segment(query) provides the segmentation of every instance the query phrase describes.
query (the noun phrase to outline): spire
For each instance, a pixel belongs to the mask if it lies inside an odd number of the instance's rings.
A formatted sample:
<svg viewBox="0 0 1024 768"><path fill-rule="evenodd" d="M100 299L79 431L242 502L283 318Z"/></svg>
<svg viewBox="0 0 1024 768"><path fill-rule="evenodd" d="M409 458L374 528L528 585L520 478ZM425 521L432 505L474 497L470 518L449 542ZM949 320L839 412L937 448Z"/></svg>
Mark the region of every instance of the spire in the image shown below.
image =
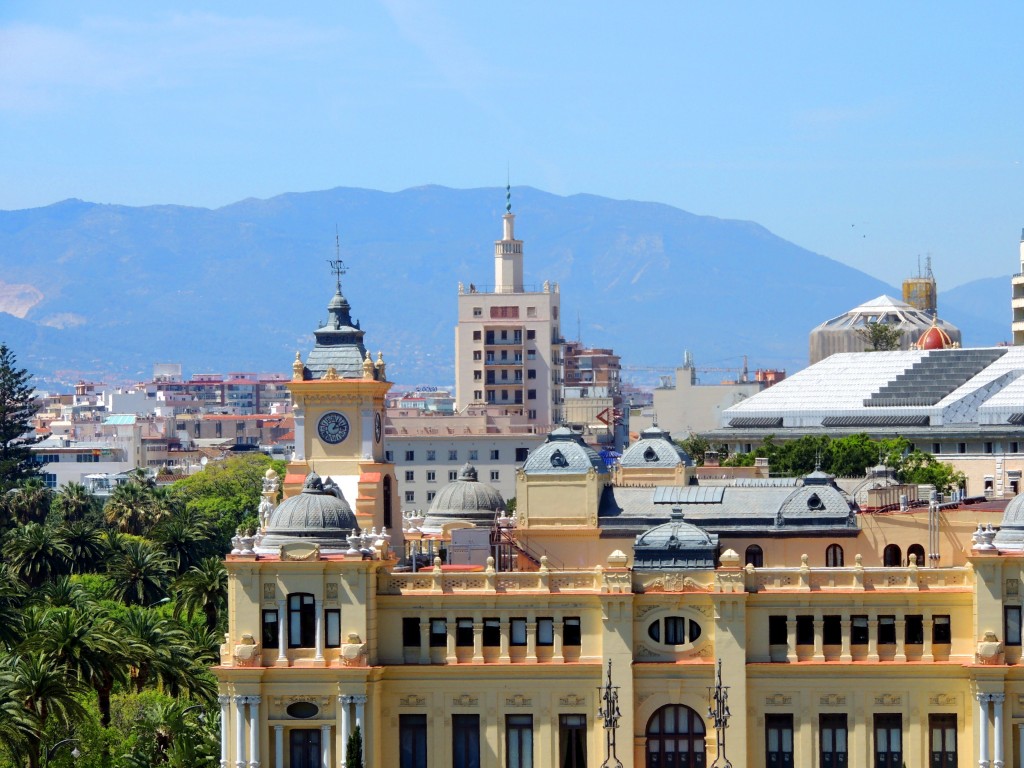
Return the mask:
<svg viewBox="0 0 1024 768"><path fill-rule="evenodd" d="M508 168L507 170L506 197L506 212L507 214L511 213L510 175ZM1021 237L1024 239L1024 236Z"/></svg>
<svg viewBox="0 0 1024 768"><path fill-rule="evenodd" d="M347 269L340 257L340 236L336 228L336 255L334 260L327 260L332 272L336 277L336 292L341 295L341 276L347 272Z"/></svg>

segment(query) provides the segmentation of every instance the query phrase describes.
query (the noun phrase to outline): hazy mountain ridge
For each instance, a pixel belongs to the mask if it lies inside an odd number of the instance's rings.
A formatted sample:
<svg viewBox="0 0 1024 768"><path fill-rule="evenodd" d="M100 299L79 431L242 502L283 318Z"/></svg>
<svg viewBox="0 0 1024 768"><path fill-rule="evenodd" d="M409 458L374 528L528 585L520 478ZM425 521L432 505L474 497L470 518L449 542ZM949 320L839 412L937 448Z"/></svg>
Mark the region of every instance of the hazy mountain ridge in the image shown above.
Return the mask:
<svg viewBox="0 0 1024 768"><path fill-rule="evenodd" d="M33 285L43 296L21 320L0 312L0 332L26 366L44 376L130 379L147 378L155 361L180 361L188 371L288 371L296 349L308 349L334 287L326 262L334 256L334 228L340 232L342 256L349 268L343 288L367 334L367 347L384 350L391 378L401 383L445 383L453 380L457 282L487 286L493 281L493 241L501 235L504 189L456 190L429 185L394 193L348 188L244 200L216 209L168 205L132 207L68 200L42 208L0 212L0 260L6 285ZM663 204L616 200L585 194L562 197L525 187L512 190L517 237L524 240L525 283L540 286L546 279L561 284L563 336L576 338L578 313L585 344L614 347L627 366L673 366L689 348L700 365L733 365L745 353L753 366L804 367L808 332L820 322L877 295L899 291L866 274L780 239L756 223L695 215ZM958 290L941 294L940 312L963 329L967 343L983 343L971 329L992 333L991 300L975 307L977 316L968 323L956 316Z"/></svg>

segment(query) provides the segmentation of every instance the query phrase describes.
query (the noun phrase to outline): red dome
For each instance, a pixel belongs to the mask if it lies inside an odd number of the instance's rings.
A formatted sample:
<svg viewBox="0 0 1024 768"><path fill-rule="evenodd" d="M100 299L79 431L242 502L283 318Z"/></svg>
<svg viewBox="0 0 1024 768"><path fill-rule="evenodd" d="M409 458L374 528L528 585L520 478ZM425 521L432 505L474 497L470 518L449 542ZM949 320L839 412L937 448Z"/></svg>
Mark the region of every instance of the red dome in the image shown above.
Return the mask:
<svg viewBox="0 0 1024 768"><path fill-rule="evenodd" d="M947 333L934 324L919 337L915 345L916 349L927 350L946 349L950 348L954 345Z"/></svg>

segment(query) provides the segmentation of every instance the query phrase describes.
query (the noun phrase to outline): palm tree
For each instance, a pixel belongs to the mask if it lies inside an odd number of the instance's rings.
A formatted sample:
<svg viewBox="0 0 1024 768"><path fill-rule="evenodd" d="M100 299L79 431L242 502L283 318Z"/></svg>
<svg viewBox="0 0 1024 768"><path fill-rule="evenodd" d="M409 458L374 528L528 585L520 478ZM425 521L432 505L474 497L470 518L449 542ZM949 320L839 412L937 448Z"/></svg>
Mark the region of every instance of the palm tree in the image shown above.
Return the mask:
<svg viewBox="0 0 1024 768"><path fill-rule="evenodd" d="M22 605L25 594L25 585L12 571L8 563L0 563L0 644L7 648L13 647L21 639L22 613Z"/></svg>
<svg viewBox="0 0 1024 768"><path fill-rule="evenodd" d="M80 609L86 609L92 601L90 594L87 590L68 576L61 576L47 583L33 594L33 600L43 602L52 607L70 607Z"/></svg>
<svg viewBox="0 0 1024 768"><path fill-rule="evenodd" d="M35 768L39 765L40 745L49 719L52 715L67 725L85 717L85 709L76 697L85 690L78 681L69 678L67 667L41 653L22 656L13 656L5 663L2 674L2 686L5 697L19 703L29 715L33 728L27 751L29 768Z"/></svg>
<svg viewBox="0 0 1024 768"><path fill-rule="evenodd" d="M173 516L156 525L152 532L153 538L162 544L166 552L176 564L176 573L182 574L198 563L205 556L211 554L212 527L208 519L195 510L183 509Z"/></svg>
<svg viewBox="0 0 1024 768"><path fill-rule="evenodd" d="M4 496L4 505L8 510L15 521L22 524L33 522L41 523L45 521L49 513L53 496L53 492L44 485L43 481L37 478L33 478L25 481L19 486L8 491Z"/></svg>
<svg viewBox="0 0 1024 768"><path fill-rule="evenodd" d="M130 606L118 617L117 622L138 652L132 663L131 680L137 692L141 692L154 675L159 679L168 679L177 677L182 669L191 663L192 656L188 637L180 625L156 611L139 606Z"/></svg>
<svg viewBox="0 0 1024 768"><path fill-rule="evenodd" d="M94 571L103 560L108 549L103 530L97 525L87 520L80 519L68 523L63 532L62 539L69 547L71 558L71 573L85 573Z"/></svg>
<svg viewBox="0 0 1024 768"><path fill-rule="evenodd" d="M82 483L69 482L61 486L52 502L52 509L57 512L68 522L79 521L92 517L92 513L98 508L98 501Z"/></svg>
<svg viewBox="0 0 1024 768"><path fill-rule="evenodd" d="M25 645L30 650L40 651L56 663L64 665L70 675L80 683L96 691L102 726L109 727L111 719L110 697L115 684L127 682L127 664L141 652L135 642L98 607L85 611L68 608L47 609L39 620L41 631L26 636Z"/></svg>
<svg viewBox="0 0 1024 768"><path fill-rule="evenodd" d="M164 553L148 541L130 541L124 544L122 551L113 557L108 565L108 574L114 583L114 595L126 604L150 605L165 597L167 588L173 568L173 563Z"/></svg>
<svg viewBox="0 0 1024 768"><path fill-rule="evenodd" d="M214 556L203 560L178 579L175 585L177 600L175 608L176 614L183 610L189 618L199 609L204 613L207 632L215 632L219 623L220 615L227 598L227 571L222 561Z"/></svg>
<svg viewBox="0 0 1024 768"><path fill-rule="evenodd" d="M104 506L104 517L107 524L116 526L119 531L136 535L142 535L149 526L152 504L151 489L139 482L129 481L116 487Z"/></svg>
<svg viewBox="0 0 1024 768"><path fill-rule="evenodd" d="M7 558L17 574L29 587L36 588L46 581L56 576L68 573L71 568L71 552L68 546L58 537L54 535L54 531L37 523L29 523L9 532L6 540Z"/></svg>

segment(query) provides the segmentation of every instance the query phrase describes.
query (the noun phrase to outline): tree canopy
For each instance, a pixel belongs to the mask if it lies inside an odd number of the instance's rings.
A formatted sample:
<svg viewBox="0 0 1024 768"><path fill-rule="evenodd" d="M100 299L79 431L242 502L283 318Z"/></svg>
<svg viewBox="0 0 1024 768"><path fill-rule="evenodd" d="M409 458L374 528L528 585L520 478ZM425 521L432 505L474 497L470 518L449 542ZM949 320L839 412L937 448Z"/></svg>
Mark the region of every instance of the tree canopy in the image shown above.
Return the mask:
<svg viewBox="0 0 1024 768"><path fill-rule="evenodd" d="M31 421L38 407L33 397L32 378L28 371L17 366L15 354L4 344L0 344L0 491L7 491L26 479L38 476L38 467L33 460L31 446L39 441L33 431Z"/></svg>
<svg viewBox="0 0 1024 768"><path fill-rule="evenodd" d="M863 328L857 328L856 333L869 345L864 351L890 351L900 349L903 333L897 326L879 322L867 322Z"/></svg>

